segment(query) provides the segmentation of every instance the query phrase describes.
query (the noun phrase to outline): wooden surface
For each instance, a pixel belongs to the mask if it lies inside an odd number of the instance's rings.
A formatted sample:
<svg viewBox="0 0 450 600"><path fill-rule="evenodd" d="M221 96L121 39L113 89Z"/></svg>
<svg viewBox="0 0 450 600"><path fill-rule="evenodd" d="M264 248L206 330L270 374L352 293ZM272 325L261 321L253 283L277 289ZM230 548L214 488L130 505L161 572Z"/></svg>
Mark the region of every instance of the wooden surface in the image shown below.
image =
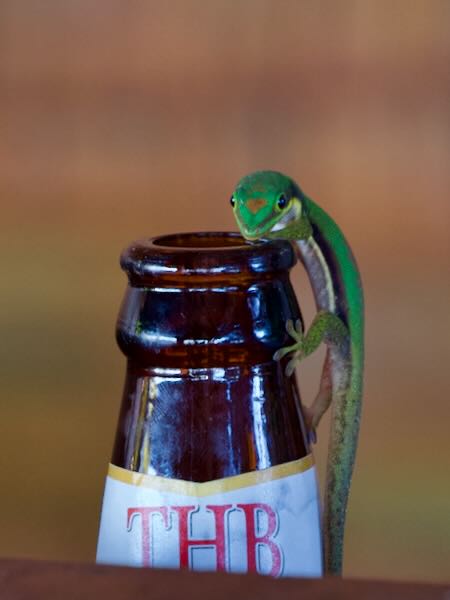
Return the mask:
<svg viewBox="0 0 450 600"><path fill-rule="evenodd" d="M54 598L68 600L74 598L112 600L147 597L156 600L182 597L186 600L212 597L216 600L235 598L255 599L259 600L300 598L304 600L328 599L365 600L385 599L432 600L437 599L446 600L450 599L450 586L424 584L353 581L329 578L322 580L271 579L266 577L217 574L206 573L200 574L181 572L110 567L91 564L60 563L20 560L1 560L0 565L0 597L5 600L50 599Z"/></svg>

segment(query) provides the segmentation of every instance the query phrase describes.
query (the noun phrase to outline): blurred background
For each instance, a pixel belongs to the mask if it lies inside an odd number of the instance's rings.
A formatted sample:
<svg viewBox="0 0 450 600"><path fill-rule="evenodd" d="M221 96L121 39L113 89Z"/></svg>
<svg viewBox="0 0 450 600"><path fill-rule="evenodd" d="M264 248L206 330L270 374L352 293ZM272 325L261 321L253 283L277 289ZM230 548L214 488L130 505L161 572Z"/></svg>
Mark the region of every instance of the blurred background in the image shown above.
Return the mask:
<svg viewBox="0 0 450 600"><path fill-rule="evenodd" d="M66 0L3 0L0 5L0 260L2 264L0 327L1 418L0 423L0 556L92 561L95 555L97 527L105 473L110 457L126 364L114 341L115 320L127 280L117 264L121 249L135 238L179 231L235 229L228 197L241 175L262 167L281 170L289 174L340 223L354 249L364 279L367 309L367 371L361 440L350 505L346 538L346 576L437 581L450 578L449 376L450 156L450 3L446 0L242 0L184 0L137 2ZM298 373L306 404L316 391L323 352L303 363ZM306 279L299 266L292 275L307 323L315 309ZM329 422L320 426L316 457L323 475Z"/></svg>

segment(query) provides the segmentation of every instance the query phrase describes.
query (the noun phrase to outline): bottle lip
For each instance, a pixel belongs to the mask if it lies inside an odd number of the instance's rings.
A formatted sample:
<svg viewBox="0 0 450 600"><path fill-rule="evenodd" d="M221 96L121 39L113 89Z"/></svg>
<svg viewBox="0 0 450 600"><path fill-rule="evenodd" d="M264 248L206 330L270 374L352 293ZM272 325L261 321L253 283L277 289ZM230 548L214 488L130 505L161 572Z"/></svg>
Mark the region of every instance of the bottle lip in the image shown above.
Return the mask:
<svg viewBox="0 0 450 600"><path fill-rule="evenodd" d="M132 282L139 284L141 279L160 277L174 279L187 275L195 275L207 278L227 277L235 275L251 275L290 269L296 262L295 253L290 241L278 239L263 239L255 241L246 240L237 232L217 232L201 231L197 232L176 233L138 240L125 249L121 256L121 266Z"/></svg>

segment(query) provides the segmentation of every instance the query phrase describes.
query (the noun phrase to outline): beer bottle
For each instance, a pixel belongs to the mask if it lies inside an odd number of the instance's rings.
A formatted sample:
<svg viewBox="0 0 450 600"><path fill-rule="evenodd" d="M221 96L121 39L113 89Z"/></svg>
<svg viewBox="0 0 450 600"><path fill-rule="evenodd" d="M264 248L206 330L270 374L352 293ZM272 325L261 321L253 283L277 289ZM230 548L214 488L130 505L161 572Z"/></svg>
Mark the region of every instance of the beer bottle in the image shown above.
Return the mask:
<svg viewBox="0 0 450 600"><path fill-rule="evenodd" d="M322 556L316 474L306 435L295 375L288 377L284 374L285 363L272 360L275 351L291 342L285 328L286 320L302 319L288 273L297 259L289 242L282 240L250 242L233 233L208 232L170 235L136 242L123 252L120 263L130 279L117 322L117 342L127 358L127 371L115 442L106 482L97 551L97 562L126 565L258 573L279 576L321 576Z"/></svg>

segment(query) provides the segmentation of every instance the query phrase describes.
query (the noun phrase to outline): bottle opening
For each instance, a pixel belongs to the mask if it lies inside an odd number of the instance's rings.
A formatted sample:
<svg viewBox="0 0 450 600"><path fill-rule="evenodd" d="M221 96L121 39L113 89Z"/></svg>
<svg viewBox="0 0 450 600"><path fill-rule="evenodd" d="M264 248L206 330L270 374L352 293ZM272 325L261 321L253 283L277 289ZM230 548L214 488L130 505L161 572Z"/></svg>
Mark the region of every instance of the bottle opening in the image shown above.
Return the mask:
<svg viewBox="0 0 450 600"><path fill-rule="evenodd" d="M182 233L164 236L153 239L153 244L161 247L185 249L204 249L237 248L244 246L252 246L256 243L244 239L240 234L231 232L194 232L192 233Z"/></svg>
<svg viewBox="0 0 450 600"><path fill-rule="evenodd" d="M280 239L270 240L247 241L238 232L191 232L165 235L137 241L132 244L121 254L121 266L127 273L133 285L142 286L152 285L155 279L170 279L179 283L189 281L185 278L195 276L208 280L213 284L213 279L241 276L259 278L261 274L290 269L296 260L294 251L289 241Z"/></svg>

